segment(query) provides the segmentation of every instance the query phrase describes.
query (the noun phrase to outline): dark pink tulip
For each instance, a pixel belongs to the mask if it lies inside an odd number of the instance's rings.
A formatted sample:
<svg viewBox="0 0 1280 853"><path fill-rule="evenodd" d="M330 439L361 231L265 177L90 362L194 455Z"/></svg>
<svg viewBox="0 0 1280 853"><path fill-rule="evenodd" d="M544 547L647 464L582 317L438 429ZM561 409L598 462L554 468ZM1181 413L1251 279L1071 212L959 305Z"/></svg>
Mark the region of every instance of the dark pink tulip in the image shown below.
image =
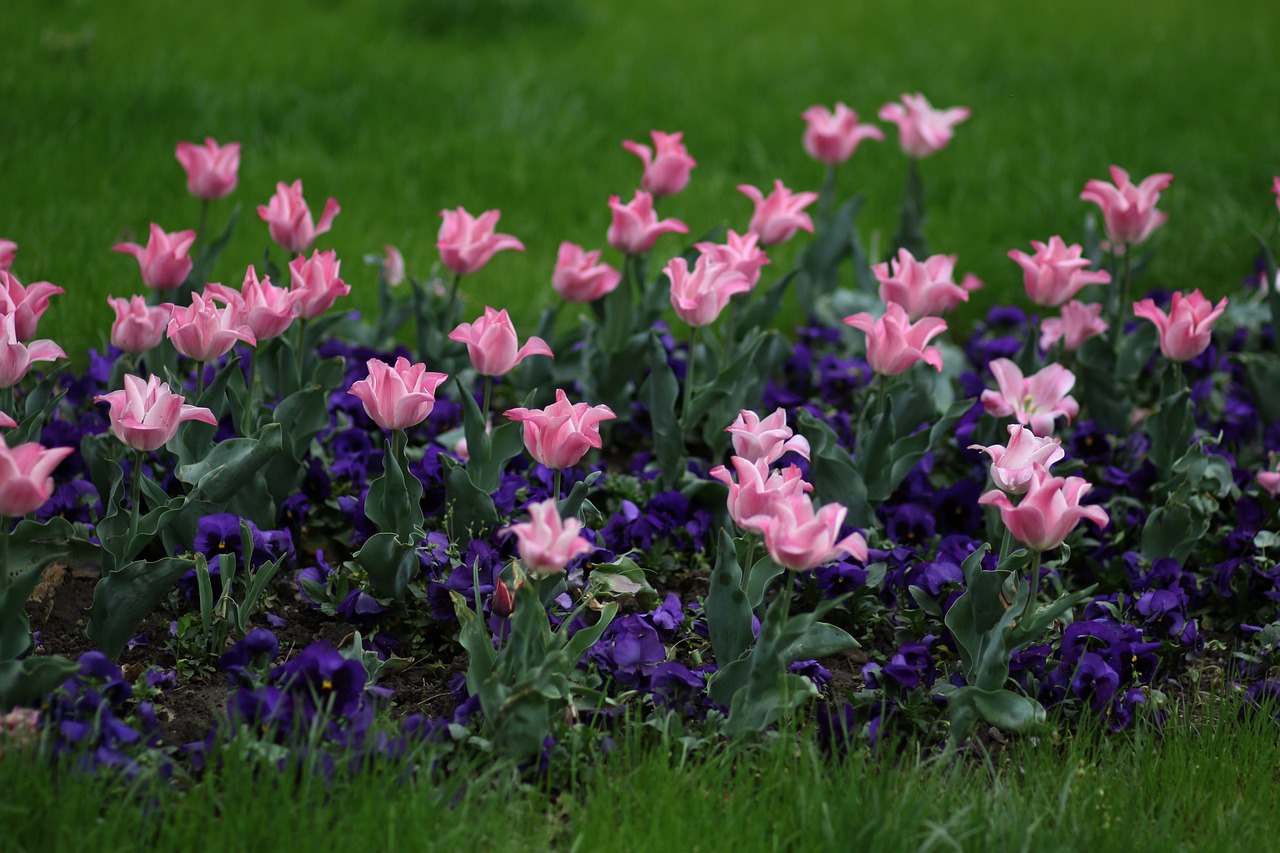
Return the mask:
<svg viewBox="0 0 1280 853"><path fill-rule="evenodd" d="M1116 252L1123 252L1127 247L1137 245L1147 240L1153 231L1167 221L1167 214L1156 209L1160 193L1170 185L1174 176L1168 173L1160 173L1149 176L1136 186L1130 182L1129 175L1125 170L1113 165L1110 170L1114 184L1095 179L1088 181L1080 196L1082 200L1097 204L1102 210L1108 239Z"/></svg>
<svg viewBox="0 0 1280 853"><path fill-rule="evenodd" d="M504 376L529 355L542 355L554 357L550 348L545 341L536 336L529 337L523 347L519 346L517 333L506 310L497 310L486 306L484 314L473 323L462 323L448 335L450 340L466 344L471 362L477 372L486 376Z"/></svg>
<svg viewBox="0 0 1280 853"><path fill-rule="evenodd" d="M95 402L109 403L109 417L113 434L126 445L136 450L151 451L162 447L175 436L181 423L192 419L217 426L218 420L209 409L185 404L185 397L173 393L167 383L162 383L155 374L146 379L127 373L124 377L125 388L95 397Z"/></svg>
<svg viewBox="0 0 1280 853"><path fill-rule="evenodd" d="M917 159L930 156L945 147L953 136L953 127L971 117L968 107L956 107L943 110L934 109L922 94L902 94L900 103L890 103L883 106L879 112L879 118L884 121L891 121L898 125L900 144L906 154Z"/></svg>
<svg viewBox="0 0 1280 853"><path fill-rule="evenodd" d="M689 155L682 141L682 132L670 134L655 130L650 133L654 144L652 149L646 145L629 140L622 143L623 148L639 157L642 161L644 169L641 185L642 189L656 197L669 196L680 193L688 183L691 171L696 165L696 161Z"/></svg>
<svg viewBox="0 0 1280 853"><path fill-rule="evenodd" d="M134 255L139 264L143 283L148 287L159 290L175 289L184 283L192 268L193 260L186 255L196 239L196 232L192 229L167 234L157 223L151 223L150 228L150 237L146 247L133 243L124 243L113 246L113 250Z"/></svg>
<svg viewBox="0 0 1280 853"><path fill-rule="evenodd" d="M188 306L170 305L171 313L167 328L167 336L179 353L199 362L211 361L229 352L237 342L243 342L255 347L257 343L255 336L243 321L241 309L233 303L219 308L212 299L198 293L192 293L192 303Z"/></svg>
<svg viewBox="0 0 1280 853"><path fill-rule="evenodd" d="M48 308L50 296L66 293L64 289L48 282L37 282L24 287L18 279L8 271L0 270L0 313L12 313L15 317L15 328L20 340L29 340L35 337L39 320Z"/></svg>
<svg viewBox="0 0 1280 853"><path fill-rule="evenodd" d="M1007 494L997 489L980 496L979 503L999 507L1002 520L1014 538L1032 550L1043 552L1060 546L1083 518L1087 519L1102 527L1108 526L1109 516L1101 506L1081 506L1081 500L1093 486L1081 477L1060 478L1052 476L1040 466L1036 467L1028 489L1016 507Z"/></svg>
<svg viewBox="0 0 1280 853"><path fill-rule="evenodd" d="M411 364L405 357L398 357L394 366L375 358L367 360L368 378L354 382L348 392L361 400L369 417L384 430L404 430L423 422L434 408L437 388L448 378L446 374L427 371L424 363Z"/></svg>
<svg viewBox="0 0 1280 853"><path fill-rule="evenodd" d="M930 340L946 330L946 321L936 317L925 317L912 324L905 311L899 304L891 302L887 306L884 315L877 319L864 312L844 318L845 323L863 332L867 339L867 362L873 371L881 375L896 375L904 372L916 363L922 361L940 371L943 363L942 354L938 347L927 345Z"/></svg>
<svg viewBox="0 0 1280 853"><path fill-rule="evenodd" d="M812 233L815 228L808 214L803 212L805 208L817 200L818 194L810 192L793 193L784 186L781 180L775 180L773 193L766 197L756 187L749 185L739 185L737 189L753 201L755 208L749 226L749 231L757 235L762 246L776 245L790 240L799 229Z"/></svg>
<svg viewBox="0 0 1280 853"><path fill-rule="evenodd" d="M1135 303L1133 307L1135 315L1151 321L1158 328L1160 348L1165 357L1173 361L1182 362L1198 356L1209 346L1213 324L1225 311L1228 300L1225 296L1214 306L1198 289L1187 295L1177 292L1173 294L1170 309L1167 315L1156 306L1153 300L1145 299Z"/></svg>
<svg viewBox="0 0 1280 853"><path fill-rule="evenodd" d="M70 447L45 448L37 443L26 443L10 448L4 438L0 435L0 516L11 518L21 517L40 508L49 498L54 488L53 471L63 459L76 451Z"/></svg>
<svg viewBox="0 0 1280 853"><path fill-rule="evenodd" d="M111 328L110 337L111 344L124 352L141 353L158 345L164 338L171 310L163 306L148 306L144 298L136 295L129 298L108 297L108 301L115 312L116 316Z"/></svg>
<svg viewBox="0 0 1280 853"><path fill-rule="evenodd" d="M277 192L269 201L268 205L260 205L257 209L259 216L268 224L271 238L289 253L302 253L310 248L318 236L331 230L333 220L342 210L334 198L328 198L318 224L314 223L311 212L304 199L302 182L299 178L290 185L283 182L277 183Z"/></svg>
<svg viewBox="0 0 1280 853"><path fill-rule="evenodd" d="M237 185L241 143L230 143L221 146L210 136L200 145L184 141L177 143L175 156L186 172L188 190L193 196L207 201L222 198L234 190Z"/></svg>
<svg viewBox="0 0 1280 853"><path fill-rule="evenodd" d="M538 462L552 469L564 469L577 464L590 449L603 446L598 424L617 417L607 405L590 406L584 402L571 404L563 390L557 389L555 402L543 409L513 408L505 412L506 417L523 424L523 435L527 452Z"/></svg>
<svg viewBox="0 0 1280 853"><path fill-rule="evenodd" d="M609 197L609 205L612 211L612 221L607 233L607 240L614 249L629 255L640 255L650 250L661 235L668 233L688 233L688 227L681 221L671 218L659 220L654 209L652 195L642 190L637 190L632 201L624 206L617 195Z"/></svg>
<svg viewBox="0 0 1280 853"><path fill-rule="evenodd" d="M447 210L441 211L442 223L438 233L437 247L440 252L442 262L457 275L471 274L484 267L496 252L506 250L524 251L524 245L512 235L495 233L495 229L500 217L500 211L492 210L482 213L479 218L473 218L462 206L453 211Z"/></svg>
<svg viewBox="0 0 1280 853"><path fill-rule="evenodd" d="M579 245L563 241L559 248L556 266L552 278L553 287L562 298L570 302L583 303L592 302L615 290L620 283L621 273L610 265L600 261L601 251L585 252Z"/></svg>
<svg viewBox="0 0 1280 853"><path fill-rule="evenodd" d="M801 115L807 125L803 138L804 149L812 158L829 165L839 165L852 157L861 142L869 139L883 141L884 133L874 125L859 123L858 115L843 103L837 103L834 112L821 105L812 106Z"/></svg>
<svg viewBox="0 0 1280 853"><path fill-rule="evenodd" d="M299 316L305 319L312 319L323 314L330 309L338 297L348 295L351 289L340 277L340 263L334 250L323 252L316 250L309 259L298 255L289 264L291 276L290 290L300 294L296 303Z"/></svg>

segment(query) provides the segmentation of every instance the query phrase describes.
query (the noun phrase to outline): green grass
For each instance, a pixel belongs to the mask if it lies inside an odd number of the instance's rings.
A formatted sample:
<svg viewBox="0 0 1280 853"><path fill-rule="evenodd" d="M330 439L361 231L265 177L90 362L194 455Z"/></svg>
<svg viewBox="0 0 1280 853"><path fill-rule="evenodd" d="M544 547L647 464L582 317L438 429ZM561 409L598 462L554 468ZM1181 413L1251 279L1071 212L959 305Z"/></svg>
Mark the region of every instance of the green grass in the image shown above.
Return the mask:
<svg viewBox="0 0 1280 853"><path fill-rule="evenodd" d="M839 765L789 738L682 759L675 753L625 744L609 758L584 761L576 785L549 790L499 767L449 767L435 783L407 779L391 769L327 785L304 774L298 784L237 759L184 794L165 788L152 800L143 789L132 804L102 780L81 776L51 777L17 755L0 761L0 788L8 849L16 851L192 850L300 849L322 850L725 850L1266 850L1280 827L1280 818L1271 806L1280 790L1274 770L1277 730L1265 717L1241 724L1233 716L1195 728L1186 722L1114 736L1085 731L1056 746L1051 739L1015 741L995 756L952 764L856 752Z"/></svg>
<svg viewBox="0 0 1280 853"><path fill-rule="evenodd" d="M337 249L357 307L374 308L374 273L360 259L388 242L399 245L419 278L436 263L435 238L441 208L502 209L501 228L526 242L526 255L503 254L465 286L469 305L505 305L527 324L553 295L548 281L560 239L604 248L609 194L631 195L640 166L619 144L657 129L682 130L699 165L688 191L661 206L700 234L721 223L744 229L751 207L734 186L782 179L793 188L817 187L822 169L802 153L800 112L813 103L847 102L866 119L902 92L921 90L938 106L966 104L974 111L949 148L924 163L931 248L959 255L959 270L979 273L995 296L1017 296L1021 276L1004 253L1056 233L1078 240L1087 206L1077 198L1085 181L1120 163L1137 177L1168 170L1178 177L1162 206L1171 214L1146 283L1231 293L1255 254L1249 231L1275 229L1269 177L1280 171L1280 114L1274 103L1280 24L1269 0L1116 4L1097 0L1030 7L1013 1L797 2L780 14L767 4L607 3L536 0L342 2L338 0L175 4L153 0L24 0L6 11L6 56L0 67L0 98L6 118L0 161L5 187L0 234L21 243L17 272L24 281L47 279L68 288L41 329L76 353L103 344L111 315L104 296L141 291L134 259L108 250L156 221L170 230L195 226L199 214L172 153L176 141L210 136L244 143L240 188L213 211L219 225L239 203L241 227L213 278L238 285L246 264L259 261L268 238L255 210L281 181L302 178L314 209L334 195L344 210L320 245ZM862 232L883 248L896 223L904 166L892 131L887 145L865 145L842 175L842 191L868 193ZM780 252L773 271L784 269L794 248ZM666 237L658 253L678 251L678 241Z"/></svg>

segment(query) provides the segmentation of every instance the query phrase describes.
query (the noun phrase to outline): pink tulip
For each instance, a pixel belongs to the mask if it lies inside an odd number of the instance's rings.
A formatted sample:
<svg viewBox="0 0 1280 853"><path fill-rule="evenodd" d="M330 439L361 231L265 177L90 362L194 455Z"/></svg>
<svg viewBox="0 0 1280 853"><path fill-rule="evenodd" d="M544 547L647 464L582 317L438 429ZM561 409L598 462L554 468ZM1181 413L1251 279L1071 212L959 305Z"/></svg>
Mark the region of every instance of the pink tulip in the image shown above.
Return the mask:
<svg viewBox="0 0 1280 853"><path fill-rule="evenodd" d="M15 260L18 247L17 243L11 240L5 239L0 239L0 271L6 271L10 270Z"/></svg>
<svg viewBox="0 0 1280 853"><path fill-rule="evenodd" d="M657 197L674 195L682 191L688 183L691 171L697 163L688 153L683 143L681 132L670 134L655 130L650 132L654 145L653 149L646 145L628 140L622 143L623 148L639 157L643 161L644 170L641 185L643 190Z"/></svg>
<svg viewBox="0 0 1280 853"><path fill-rule="evenodd" d="M404 259L401 253L394 245L384 244L385 260L383 267L388 286L397 287L406 280L406 268Z"/></svg>
<svg viewBox="0 0 1280 853"><path fill-rule="evenodd" d="M1027 295L1035 304L1046 307L1058 307L1070 300L1085 286L1095 284L1108 284L1112 279L1107 271L1085 271L1091 261L1082 257L1083 247L1077 244L1068 247L1061 237L1054 235L1047 244L1032 240L1031 244L1036 250L1034 255L1029 255L1019 250L1012 250L1007 253L1024 271L1024 285Z"/></svg>
<svg viewBox="0 0 1280 853"><path fill-rule="evenodd" d="M136 295L129 298L108 297L108 301L117 315L111 327L110 340L112 345L125 352L140 353L155 347L164 339L167 325L170 318L170 310L162 306L148 306L144 298Z"/></svg>
<svg viewBox="0 0 1280 853"><path fill-rule="evenodd" d="M237 186L241 143L231 143L221 146L210 136L202 145L184 141L177 143L175 156L186 172L188 190L194 197L209 201L225 197Z"/></svg>
<svg viewBox="0 0 1280 853"><path fill-rule="evenodd" d="M753 289L761 277L761 268L770 263L768 256L758 245L759 235L749 231L746 235L739 235L731 229L727 233L726 244L703 242L695 244L695 248L722 264L726 265L744 274Z"/></svg>
<svg viewBox="0 0 1280 853"><path fill-rule="evenodd" d="M741 456L734 456L729 459L736 473L736 483L724 465L709 470L709 476L726 484L729 488L727 506L731 519L743 530L763 532L778 503L813 490L813 486L804 480L799 468L792 465L781 471L770 471L768 462L763 459L752 461Z"/></svg>
<svg viewBox="0 0 1280 853"><path fill-rule="evenodd" d="M753 201L755 209L749 224L749 231L757 235L761 245L767 246L779 244L790 240L799 229L812 233L814 228L811 218L803 210L819 198L816 193L808 192L793 193L784 186L781 180L775 180L773 192L767 197L756 187L749 185L739 185L737 189Z"/></svg>
<svg viewBox="0 0 1280 853"><path fill-rule="evenodd" d="M677 315L683 321L694 328L709 325L716 320L733 295L751 290L750 282L744 274L715 260L711 255L703 254L698 257L693 272L689 271L687 261L682 257L673 258L663 270L670 281L670 301Z"/></svg>
<svg viewBox="0 0 1280 853"><path fill-rule="evenodd" d="M772 515L762 524L766 550L777 565L796 571L808 571L846 554L865 562L869 556L865 539L857 532L836 541L847 512L845 507L837 503L827 504L815 512L810 498L803 493L776 502Z"/></svg>
<svg viewBox="0 0 1280 853"><path fill-rule="evenodd" d="M795 435L787 423L786 411L779 406L773 413L762 420L755 411L742 410L726 431L731 433L733 446L736 454L752 462L763 461L768 464L774 463L787 452L795 452L805 459L809 459L810 445L805 437Z"/></svg>
<svg viewBox="0 0 1280 853"><path fill-rule="evenodd" d="M37 282L25 287L16 277L6 270L0 269L0 313L14 313L16 330L20 340L29 340L35 336L39 320L48 308L50 296L66 293L64 289L48 282Z"/></svg>
<svg viewBox="0 0 1280 853"><path fill-rule="evenodd" d="M404 430L423 422L432 412L436 400L435 391L448 378L446 374L427 371L424 363L411 364L405 357L399 357L393 367L374 357L367 361L368 378L354 382L348 391L363 402L366 413L381 428L389 430Z"/></svg>
<svg viewBox="0 0 1280 853"><path fill-rule="evenodd" d="M946 330L946 321L936 317L925 317L911 324L906 312L899 304L891 302L887 305L885 313L877 320L866 312L846 317L844 322L866 334L867 361L872 370L878 374L889 376L903 373L916 363L922 361L941 371L943 362L942 352L935 346L927 346L929 341Z"/></svg>
<svg viewBox="0 0 1280 853"><path fill-rule="evenodd" d="M4 412L0 412L0 428L16 428L18 425L14 419Z"/></svg>
<svg viewBox="0 0 1280 853"><path fill-rule="evenodd" d="M298 315L305 319L312 319L321 315L330 309L338 297L348 295L351 289L340 277L340 263L334 250L324 251L315 251L310 258L304 259L300 254L289 263L291 278L290 289L300 294L296 303Z"/></svg>
<svg viewBox="0 0 1280 853"><path fill-rule="evenodd" d="M515 236L495 233L495 227L500 217L500 211L494 210L486 211L476 220L460 206L455 211L443 210L440 214L443 219L438 235L437 247L440 252L442 262L457 275L471 274L484 267L495 253L508 249L524 251L524 246Z"/></svg>
<svg viewBox="0 0 1280 853"><path fill-rule="evenodd" d="M153 222L150 226L150 238L145 248L135 243L123 243L112 246L113 250L135 255L140 267L142 280L147 287L159 290L175 289L184 283L193 266L193 260L186 255L196 239L196 233L193 229L168 234L157 224Z"/></svg>
<svg viewBox="0 0 1280 853"><path fill-rule="evenodd" d="M1116 252L1122 253L1126 247L1138 245L1148 239L1152 232L1167 220L1167 214L1156 209L1160 193L1169 186L1173 178L1172 174L1160 173L1149 176L1136 187L1130 183L1128 172L1113 164L1110 171L1114 184L1095 179L1088 181L1080 196L1082 200L1097 204L1102 210L1108 239Z"/></svg>
<svg viewBox="0 0 1280 853"><path fill-rule="evenodd" d="M527 505L531 521L511 525L504 531L517 537L517 549L522 563L531 574L547 576L563 570L574 558L592 551L594 547L581 536L582 523L575 518L561 519L555 499L550 499Z"/></svg>
<svg viewBox="0 0 1280 853"><path fill-rule="evenodd" d="M921 262L916 260L909 250L901 248L896 259L872 266L872 271L880 283L879 294L883 302L901 304L912 321L928 316L939 316L968 301L969 291L982 285L976 279L966 279L965 285L957 285L953 279L956 255L934 255Z"/></svg>
<svg viewBox="0 0 1280 853"><path fill-rule="evenodd" d="M556 266L552 278L553 287L562 298L570 302L583 303L593 302L616 289L621 281L621 273L608 264L600 262L601 251L586 252L578 245L563 241L559 248Z"/></svg>
<svg viewBox="0 0 1280 853"><path fill-rule="evenodd" d="M205 293L229 304L235 303L241 314L241 321L249 327L258 342L278 337L292 324L297 312L297 306L304 295L303 291L274 286L268 277L259 280L254 267L249 265L239 293L220 284L208 284Z"/></svg>
<svg viewBox="0 0 1280 853"><path fill-rule="evenodd" d="M1103 333L1110 327L1101 319L1102 303L1084 303L1074 300L1062 306L1060 317L1044 319L1041 323L1040 347L1048 351L1061 340L1065 350L1074 352L1087 340Z"/></svg>
<svg viewBox="0 0 1280 853"><path fill-rule="evenodd" d="M842 103L836 103L834 114L824 106L814 105L801 115L807 124L803 139L804 150L813 158L829 165L839 165L852 157L861 142L868 139L884 141L884 133L875 125L859 124L858 115Z"/></svg>
<svg viewBox="0 0 1280 853"><path fill-rule="evenodd" d="M1256 477L1259 484L1273 498L1280 494L1280 470L1268 470L1257 473Z"/></svg>
<svg viewBox="0 0 1280 853"><path fill-rule="evenodd" d="M930 156L945 147L953 136L953 127L971 117L968 107L956 107L943 110L934 109L922 94L902 94L901 103L890 103L883 106L879 112L879 118L884 121L892 121L898 125L900 144L906 155L919 159Z"/></svg>
<svg viewBox="0 0 1280 853"><path fill-rule="evenodd" d="M50 340L35 340L24 344L17 336L16 327L16 317L12 314L0 314L0 389L14 387L25 377L33 363L51 361L67 356L60 346Z"/></svg>
<svg viewBox="0 0 1280 853"><path fill-rule="evenodd" d="M214 301L199 293L192 293L192 303L188 306L171 305L171 314L167 327L167 336L178 352L200 363L214 360L230 351L238 341L255 347L257 343L254 334L242 320L236 306L231 304L218 308Z"/></svg>
<svg viewBox="0 0 1280 853"><path fill-rule="evenodd" d="M1273 177L1273 183L1272 192L1277 196L1276 203L1278 209L1280 209L1280 177ZM0 249L0 258L3 258L3 251ZM6 241L0 241L1 244Z"/></svg>
<svg viewBox="0 0 1280 853"><path fill-rule="evenodd" d="M980 398L986 412L997 417L1015 416L1019 423L1029 426L1036 436L1047 436L1052 433L1055 419L1064 414L1070 422L1079 412L1078 403L1068 394L1075 382L1075 375L1060 364L1050 364L1032 376L1025 378L1016 364L1008 359L1000 358L990 362L990 368L998 383L998 391L984 390Z"/></svg>
<svg viewBox="0 0 1280 853"><path fill-rule="evenodd" d="M538 462L549 468L560 469L571 467L579 462L590 448L601 448L602 441L599 431L599 422L616 418L612 410L604 404L590 406L585 403L571 404L563 390L557 389L555 402L543 409L513 408L505 412L506 417L523 424L523 437L527 451Z"/></svg>
<svg viewBox="0 0 1280 853"><path fill-rule="evenodd" d="M1173 293L1170 309L1167 315L1157 307L1152 299L1146 299L1136 302L1133 307L1134 314L1155 324L1159 332L1160 349L1167 359L1178 362L1184 362L1201 354L1209 346L1213 324L1225 311L1228 300L1225 296L1214 306L1198 289L1185 296L1180 292Z"/></svg>
<svg viewBox="0 0 1280 853"><path fill-rule="evenodd" d="M54 488L52 472L65 458L75 452L75 448L69 447L45 448L36 442L26 443L11 448L0 435L0 516L11 518L21 517L40 508L49 498Z"/></svg>
<svg viewBox="0 0 1280 853"><path fill-rule="evenodd" d="M506 310L498 310L485 306L484 315L472 323L462 323L447 335L450 340L466 344L471 362L477 372L486 376L504 376L529 355L554 356L546 342L537 336L530 337L523 347L519 346L517 334Z"/></svg>
<svg viewBox="0 0 1280 853"><path fill-rule="evenodd" d="M995 445L985 447L977 444L970 445L968 449L985 451L991 459L990 475L997 488L1009 494L1023 494L1029 489L1036 464L1047 470L1066 455L1061 448L1061 438L1040 438L1020 424L1008 425L1010 439L1007 446Z"/></svg>
<svg viewBox="0 0 1280 853"><path fill-rule="evenodd" d="M124 389L95 397L95 402L108 402L112 433L125 444L138 451L153 451L165 445L175 436L181 423L191 419L217 426L218 420L209 409L186 404L183 396L172 393L169 385L160 381L154 374L145 380L135 375L125 374Z"/></svg>
<svg viewBox="0 0 1280 853"><path fill-rule="evenodd" d="M1109 524L1109 516L1103 508L1098 506L1081 506L1080 501L1093 486L1081 477L1058 478L1051 475L1042 467L1037 466L1027 491L1017 506L1013 505L1008 495L998 489L987 492L979 498L979 503L998 507L1003 521L1013 537L1032 550L1043 552L1060 546L1083 518L1087 519L1104 528Z"/></svg>
<svg viewBox="0 0 1280 853"><path fill-rule="evenodd" d="M304 252L310 248L318 236L331 230L333 219L340 213L341 207L333 197L327 200L318 224L313 222L312 214L304 199L302 182L300 178L291 184L277 182L277 191L267 205L259 205L257 209L259 216L268 224L271 238L287 252L294 254Z"/></svg>
<svg viewBox="0 0 1280 853"><path fill-rule="evenodd" d="M659 220L654 209L652 194L637 189L633 200L624 206L617 195L610 196L609 205L612 211L612 221L607 233L607 240L614 249L629 255L640 255L650 250L661 235L668 233L688 233L688 227L681 221L671 218Z"/></svg>

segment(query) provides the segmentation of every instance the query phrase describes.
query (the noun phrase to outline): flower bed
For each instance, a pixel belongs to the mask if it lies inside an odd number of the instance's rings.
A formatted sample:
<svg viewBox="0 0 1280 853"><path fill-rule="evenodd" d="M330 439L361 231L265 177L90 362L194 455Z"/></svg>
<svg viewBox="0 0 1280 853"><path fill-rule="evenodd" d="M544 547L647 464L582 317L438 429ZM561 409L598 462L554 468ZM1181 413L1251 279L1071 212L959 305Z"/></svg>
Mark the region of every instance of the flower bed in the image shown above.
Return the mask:
<svg viewBox="0 0 1280 853"><path fill-rule="evenodd" d="M1263 701L1275 695L1276 504L1280 411L1266 393L1278 377L1276 266L1265 246L1245 291L1213 303L1197 291L1154 290L1135 302L1147 246L1166 218L1156 206L1172 175L1088 181L1080 197L1102 211L1101 232L1088 216L1082 245L1056 235L1010 254L1041 317L999 306L967 340L951 336L944 316L983 286L926 245L922 161L942 150L967 109L935 110L918 94L884 107L911 165L891 258L873 264L855 222L863 200L838 197L837 168L880 132L842 105L806 111L805 150L829 169L819 193L740 186L755 208L745 232L715 230L674 257L660 251L690 226L656 214L660 198L683 191L696 165L677 132L623 145L644 167L633 201L610 198L616 268L584 248L564 243L551 282L560 299L523 338L504 310L465 308L464 278L523 244L497 230L498 212L442 211L439 269L412 279L392 246L378 259L381 312L370 321L334 308L348 291L335 253L311 249L341 210L332 198L316 224L296 180L257 210L289 264L249 266L241 289L203 283L229 236L151 229L150 243L115 247L136 257L151 298L115 299L111 346L80 375L29 370L64 356L55 342L33 339L56 285L17 281L14 244L0 243L0 411L12 413L0 454L0 555L0 696L6 745L40 736L48 750L128 771L207 764L235 733L262 742L265 755L400 756L418 744L490 752L542 767L564 742L606 744L620 727L644 722L665 736L748 737L811 714L830 749L896 736L953 752L994 733L1041 733L1049 709L1123 730L1144 715L1155 723L1206 686ZM238 146L178 145L190 192L211 204L236 189ZM783 300L796 300L811 320L790 339L769 327ZM812 232L792 271L770 270L769 249Z"/></svg>

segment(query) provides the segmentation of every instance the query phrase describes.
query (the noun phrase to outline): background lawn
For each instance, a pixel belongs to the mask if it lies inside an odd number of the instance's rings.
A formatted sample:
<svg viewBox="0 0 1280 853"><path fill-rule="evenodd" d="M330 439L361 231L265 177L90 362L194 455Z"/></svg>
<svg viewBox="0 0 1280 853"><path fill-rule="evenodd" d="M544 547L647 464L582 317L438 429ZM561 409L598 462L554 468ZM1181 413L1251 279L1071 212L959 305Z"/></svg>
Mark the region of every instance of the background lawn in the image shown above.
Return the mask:
<svg viewBox="0 0 1280 853"><path fill-rule="evenodd" d="M360 259L390 241L400 247L418 278L431 274L441 208L502 209L501 229L521 237L528 253L501 256L466 285L470 307L507 306L527 324L550 297L549 277L561 239L605 249L609 194L631 195L640 175L639 161L619 147L623 139L647 140L649 129L680 130L699 165L687 192L662 204L661 213L685 219L695 238L721 223L745 230L751 203L734 189L740 183L816 188L823 170L800 149L804 108L843 100L867 119L904 92L921 90L936 106L969 105L974 113L947 150L924 162L931 249L959 254L958 271L974 271L989 283L981 304L1020 292L1020 272L1004 253L1057 232L1078 240L1088 206L1077 197L1085 182L1119 163L1139 178L1159 170L1178 176L1161 206L1171 214L1146 283L1230 293L1253 263L1250 231L1276 229L1269 178L1280 170L1280 112L1275 105L1280 19L1270 1L1041 4L923 0L890 4L833 0L788 4L782 16L770 4L527 0L383 0L377 3L293 0L176 4L154 0L22 0L6 10L6 48L0 71L5 126L0 158L4 189L0 234L21 244L16 271L23 281L52 280L79 298L56 300L43 329L75 354L104 343L111 314L104 297L142 291L135 261L110 245L144 236L153 219L170 231L195 226L200 215L172 153L178 139L243 142L240 188L212 210L210 225L219 229L237 203L241 225L213 278L238 286L248 262L261 260L267 229L255 213L280 180L302 179L314 211L332 194L344 210L319 246L338 250L356 307L373 308L375 272ZM867 143L841 175L843 192L866 191L863 239L884 247L895 226L904 167L893 128L885 144ZM674 254L682 244L666 237L657 254ZM795 246L776 254L774 271L784 268Z"/></svg>

